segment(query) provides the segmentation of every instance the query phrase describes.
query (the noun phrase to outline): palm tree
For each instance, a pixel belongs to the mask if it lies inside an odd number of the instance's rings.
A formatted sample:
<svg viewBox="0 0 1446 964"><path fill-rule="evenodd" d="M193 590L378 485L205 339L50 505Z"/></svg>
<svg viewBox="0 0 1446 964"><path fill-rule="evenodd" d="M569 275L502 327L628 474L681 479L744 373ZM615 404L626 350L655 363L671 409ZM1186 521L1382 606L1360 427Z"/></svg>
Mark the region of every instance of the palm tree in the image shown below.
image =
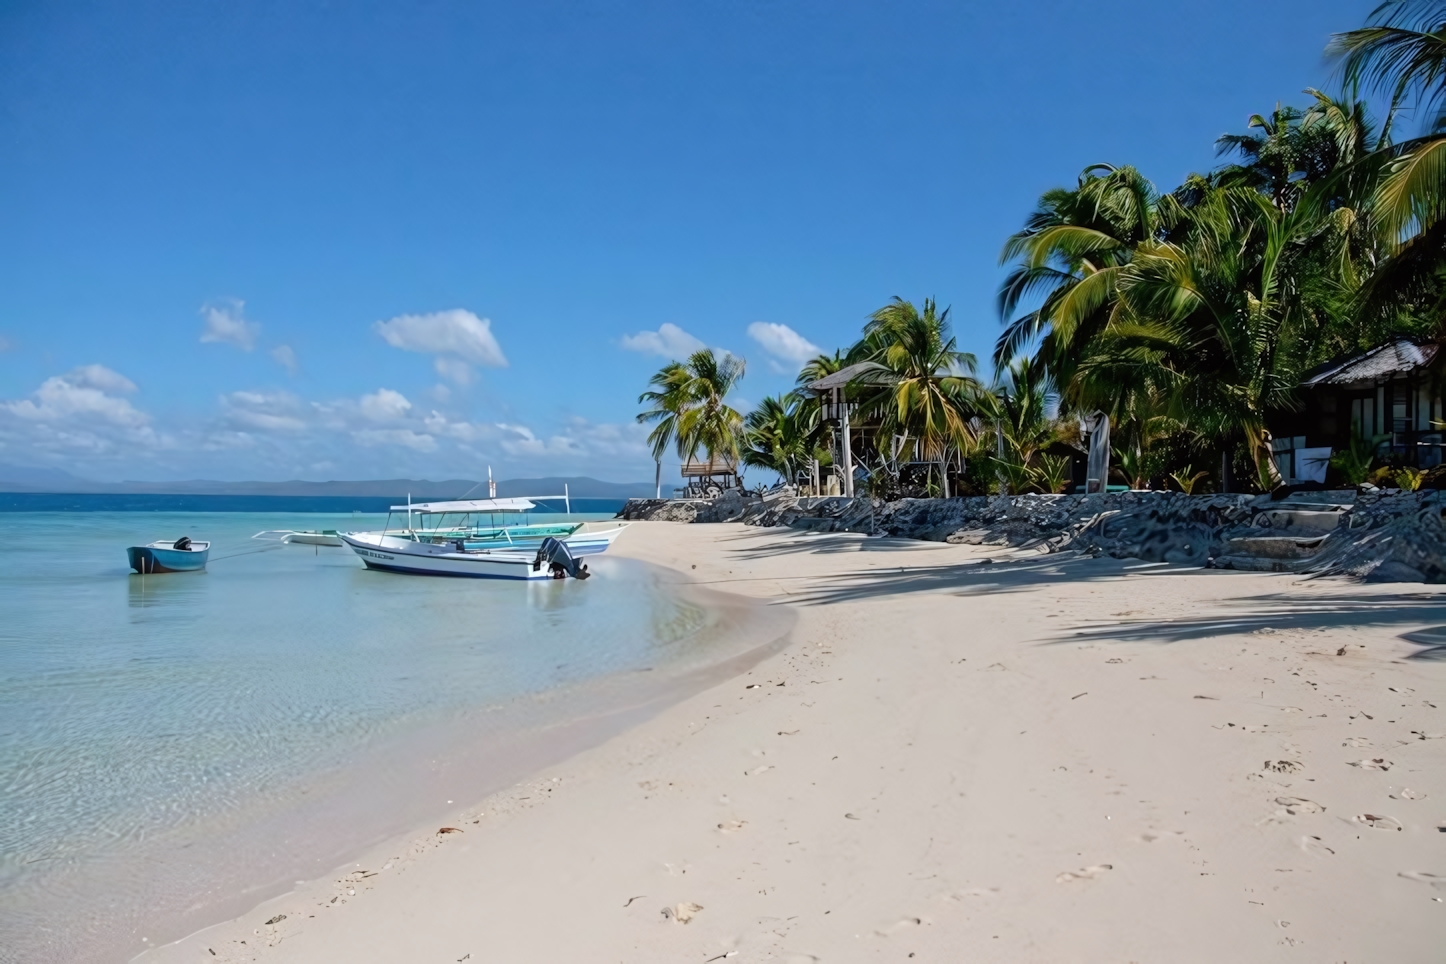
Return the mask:
<svg viewBox="0 0 1446 964"><path fill-rule="evenodd" d="M1361 287L1360 310L1366 321L1397 323L1404 314L1408 328L1414 316L1423 316L1424 328L1440 329L1435 320L1446 305L1446 147L1446 137L1439 136L1446 127L1446 3L1441 0L1390 0L1373 10L1368 26L1334 36L1327 52L1339 59L1345 83L1390 92L1393 112L1400 105L1413 102L1425 115L1427 135L1382 149L1371 160L1379 179L1371 199L1373 212L1388 251L1379 268Z"/></svg>
<svg viewBox="0 0 1446 964"><path fill-rule="evenodd" d="M1037 487L1054 492L1056 478L1045 484L1043 474L1047 468L1052 472L1058 469L1058 463L1045 462L1044 448L1056 437L1055 424L1049 413L1052 392L1038 365L1027 356L1020 356L1007 369L1000 373L992 390L980 394L977 399L980 410L995 429L994 454L988 458L997 472L1001 485L1010 493L1020 493Z"/></svg>
<svg viewBox="0 0 1446 964"><path fill-rule="evenodd" d="M1094 165L1082 171L1076 188L1046 191L1024 229L1009 238L1001 253L1001 263L1016 263L998 293L998 308L1005 327L995 347L995 367L1005 367L1034 343L1034 357L1042 370L1062 391L1069 392L1082 346L1107 327L1118 302L1117 282L1138 246L1159 238L1174 210L1173 198L1160 199L1152 184L1134 168ZM1038 299L1038 308L1015 315L1022 302Z"/></svg>
<svg viewBox="0 0 1446 964"><path fill-rule="evenodd" d="M806 400L796 391L782 396L768 396L746 416L742 460L745 465L768 469L776 473L787 483L793 484L801 470L819 454L813 442L804 410Z"/></svg>
<svg viewBox="0 0 1446 964"><path fill-rule="evenodd" d="M1291 211L1282 211L1268 194L1241 186L1208 188L1188 211L1177 240L1140 248L1119 285L1123 322L1114 335L1126 358L1132 350L1150 374L1144 379L1170 401L1176 415L1198 433L1224 440L1243 435L1266 488L1278 483L1267 425L1269 411L1294 406L1294 388L1322 322L1298 273L1310 268L1292 257L1300 240L1318 229L1313 206L1302 203Z"/></svg>
<svg viewBox="0 0 1446 964"><path fill-rule="evenodd" d="M680 417L691 401L688 394L690 374L684 365L672 361L652 376L649 383L657 389L646 391L639 396L638 403L651 403L652 407L636 416L639 424L655 423L647 438L655 463L655 478L656 494L660 499L661 485L661 457L670 444L678 443L681 449L681 440L678 433Z"/></svg>
<svg viewBox="0 0 1446 964"><path fill-rule="evenodd" d="M661 457L671 442L682 459L694 459L701 448L710 462L720 456L732 466L738 463L743 422L741 415L726 402L726 397L744 376L745 360L725 352L720 355L712 349L702 349L692 354L685 363L672 362L660 369L649 381L655 388L639 395L639 402L651 403L652 407L636 416L639 423L656 423L648 437L660 481Z"/></svg>
<svg viewBox="0 0 1446 964"><path fill-rule="evenodd" d="M1390 90L1393 105L1405 102L1414 95L1417 104L1430 114L1428 129L1438 129L1446 104L1446 3L1441 0L1387 0L1373 9L1367 26L1333 36L1326 54L1340 59L1343 77L1348 84Z"/></svg>
<svg viewBox="0 0 1446 964"><path fill-rule="evenodd" d="M973 439L974 396L981 390L973 375L976 365L974 355L956 350L956 340L951 336L947 308L940 312L933 299L924 299L922 310L896 296L891 303L873 313L864 329L864 337L849 354L866 358L870 367L857 378L860 409L877 420L876 443L880 452L888 451L896 457L911 454L916 460L940 462L941 469L952 452L967 447Z"/></svg>
<svg viewBox="0 0 1446 964"><path fill-rule="evenodd" d="M736 465L739 458L743 419L739 412L727 404L726 398L745 374L745 360L726 352L721 353L705 348L692 354L684 366L687 377L682 389L687 401L677 420L677 444L679 455L689 459L695 458L700 449L705 452L710 462L720 456L730 464Z"/></svg>

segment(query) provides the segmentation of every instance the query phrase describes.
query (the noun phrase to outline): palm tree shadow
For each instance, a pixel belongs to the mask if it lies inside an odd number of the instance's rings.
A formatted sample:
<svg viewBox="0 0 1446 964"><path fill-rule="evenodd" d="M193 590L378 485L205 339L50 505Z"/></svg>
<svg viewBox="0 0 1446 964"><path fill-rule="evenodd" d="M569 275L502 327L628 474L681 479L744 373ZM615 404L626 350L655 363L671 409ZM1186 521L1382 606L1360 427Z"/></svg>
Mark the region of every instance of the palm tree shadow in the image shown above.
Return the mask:
<svg viewBox="0 0 1446 964"><path fill-rule="evenodd" d="M1038 558L995 562L988 560L940 566L915 566L906 568L862 570L834 575L830 585L792 595L788 601L793 604L820 605L913 593L946 593L963 597L1027 591L1052 582L1076 582L1115 579L1135 569L1143 568L1137 560L1096 559L1079 556L1051 555Z"/></svg>
<svg viewBox="0 0 1446 964"><path fill-rule="evenodd" d="M1339 594L1302 597L1274 594L1224 601L1219 605L1227 611L1187 619L1133 622L1082 627L1068 637L1055 638L1054 643L1078 642L1081 637L1124 642L1176 643L1222 636L1248 634L1270 629L1306 631L1358 627L1390 628L1434 623L1446 618L1446 594L1424 592L1404 592L1385 595ZM1400 634L1399 638L1424 648L1406 657L1415 660L1446 661L1446 625L1436 625Z"/></svg>
<svg viewBox="0 0 1446 964"><path fill-rule="evenodd" d="M797 554L817 554L822 555L873 552L894 552L906 550L919 551L923 544L918 540L870 537L850 539L838 538L838 534L813 534L812 539L801 532L797 537L753 547L733 550L742 558L750 561ZM755 538L750 534L731 537L728 541Z"/></svg>

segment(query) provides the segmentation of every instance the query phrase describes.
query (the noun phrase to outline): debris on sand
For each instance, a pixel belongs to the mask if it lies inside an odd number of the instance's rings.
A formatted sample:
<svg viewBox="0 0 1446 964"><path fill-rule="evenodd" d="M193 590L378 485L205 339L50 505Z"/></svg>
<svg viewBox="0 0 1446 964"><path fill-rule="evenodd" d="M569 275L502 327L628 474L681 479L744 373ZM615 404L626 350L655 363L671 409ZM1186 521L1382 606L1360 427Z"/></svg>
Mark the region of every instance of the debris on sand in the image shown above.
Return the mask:
<svg viewBox="0 0 1446 964"><path fill-rule="evenodd" d="M662 913L664 917L682 924L687 924L696 914L704 909L701 905L690 902L683 902L674 906L663 908Z"/></svg>

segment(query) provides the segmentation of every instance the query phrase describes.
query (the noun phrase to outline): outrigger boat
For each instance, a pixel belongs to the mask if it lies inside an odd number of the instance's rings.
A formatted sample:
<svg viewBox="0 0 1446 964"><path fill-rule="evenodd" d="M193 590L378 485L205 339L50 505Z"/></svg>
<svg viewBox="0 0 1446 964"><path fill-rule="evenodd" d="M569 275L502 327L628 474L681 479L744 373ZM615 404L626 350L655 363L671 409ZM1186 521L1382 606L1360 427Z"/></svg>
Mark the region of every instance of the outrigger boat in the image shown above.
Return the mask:
<svg viewBox="0 0 1446 964"><path fill-rule="evenodd" d="M172 541L157 541L144 546L129 547L127 551L130 567L140 574L197 571L204 569L208 558L210 542L193 542L188 536Z"/></svg>
<svg viewBox="0 0 1446 964"><path fill-rule="evenodd" d="M416 574L513 579L552 579L558 571L578 575L587 571L575 558L604 552L629 524L624 522L589 523L585 522L497 525L495 516L527 512L547 496L523 498L472 500L399 505L390 507L386 528L380 532L338 533L343 542L354 550L368 568ZM390 523L394 514L406 512L406 528L393 530ZM474 520L482 516L489 517L486 525Z"/></svg>
<svg viewBox="0 0 1446 964"><path fill-rule="evenodd" d="M337 530L267 530L255 534L252 538L291 544L336 547L345 546Z"/></svg>

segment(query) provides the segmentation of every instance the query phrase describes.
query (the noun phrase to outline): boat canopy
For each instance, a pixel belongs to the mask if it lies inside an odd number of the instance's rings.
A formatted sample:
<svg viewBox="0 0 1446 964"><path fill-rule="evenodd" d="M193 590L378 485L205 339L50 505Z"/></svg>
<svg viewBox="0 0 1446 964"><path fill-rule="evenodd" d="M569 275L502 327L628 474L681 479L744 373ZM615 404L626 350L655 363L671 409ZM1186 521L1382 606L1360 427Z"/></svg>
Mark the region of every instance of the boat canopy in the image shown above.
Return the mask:
<svg viewBox="0 0 1446 964"><path fill-rule="evenodd" d="M535 503L526 499L518 498L494 499L451 501L390 506L392 512L410 512L414 514L470 513L491 513L522 512L535 508Z"/></svg>

